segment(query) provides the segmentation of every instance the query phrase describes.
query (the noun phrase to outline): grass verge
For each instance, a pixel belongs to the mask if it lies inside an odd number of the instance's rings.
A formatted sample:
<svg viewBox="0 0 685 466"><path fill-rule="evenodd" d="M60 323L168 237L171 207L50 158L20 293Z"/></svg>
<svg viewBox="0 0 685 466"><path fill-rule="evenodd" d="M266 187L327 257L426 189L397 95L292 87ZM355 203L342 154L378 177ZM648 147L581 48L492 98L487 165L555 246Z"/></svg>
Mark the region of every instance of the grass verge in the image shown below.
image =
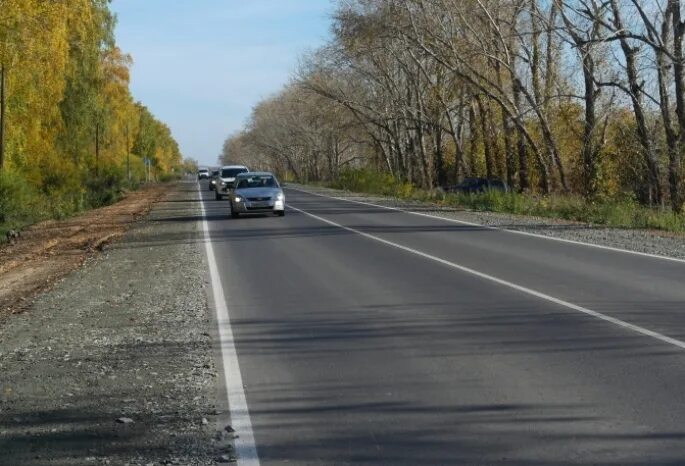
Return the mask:
<svg viewBox="0 0 685 466"><path fill-rule="evenodd" d="M120 200L126 192L136 190L140 187L140 183L127 181L122 170L110 170L102 173L97 177L90 177L83 183L67 178L47 181L42 188L38 188L16 172L0 172L0 244L6 241L6 233L11 230L18 230L41 221L52 219L60 220L93 209L113 204ZM171 181L176 178L170 177L167 181Z"/></svg>

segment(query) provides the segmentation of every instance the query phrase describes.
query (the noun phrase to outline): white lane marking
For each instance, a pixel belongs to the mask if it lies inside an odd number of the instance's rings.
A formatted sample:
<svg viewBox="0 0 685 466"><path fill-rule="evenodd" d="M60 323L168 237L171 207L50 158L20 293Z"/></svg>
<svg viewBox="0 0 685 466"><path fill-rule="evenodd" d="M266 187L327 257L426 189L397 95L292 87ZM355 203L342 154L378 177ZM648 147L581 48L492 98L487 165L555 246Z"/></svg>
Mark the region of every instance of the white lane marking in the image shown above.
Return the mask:
<svg viewBox="0 0 685 466"><path fill-rule="evenodd" d="M454 219L426 213L409 210L402 208L379 205L367 202L349 199L317 193L298 188L288 187L286 188L316 196L332 199L394 211L460 224L479 227L484 229L493 230L554 241L595 248L616 252L637 255L657 259L670 261L674 262L685 263L685 259L636 251L603 245L539 234L517 230L500 227L490 226L477 223Z"/></svg>
<svg viewBox="0 0 685 466"><path fill-rule="evenodd" d="M238 436L234 441L238 466L259 466L260 462L257 451L249 412L243 385L241 373L228 310L219 274L208 225L202 193L198 182L198 194L200 198L202 217L202 224L214 302L216 309L227 393L232 426Z"/></svg>
<svg viewBox="0 0 685 466"><path fill-rule="evenodd" d="M334 222L298 208L288 205L292 209L320 221L392 247L408 252L439 263L455 269L535 297L582 313L616 325L621 327L675 346L681 349L685 349L685 342L648 329L563 300L543 293L478 271L438 257L426 253L346 226Z"/></svg>

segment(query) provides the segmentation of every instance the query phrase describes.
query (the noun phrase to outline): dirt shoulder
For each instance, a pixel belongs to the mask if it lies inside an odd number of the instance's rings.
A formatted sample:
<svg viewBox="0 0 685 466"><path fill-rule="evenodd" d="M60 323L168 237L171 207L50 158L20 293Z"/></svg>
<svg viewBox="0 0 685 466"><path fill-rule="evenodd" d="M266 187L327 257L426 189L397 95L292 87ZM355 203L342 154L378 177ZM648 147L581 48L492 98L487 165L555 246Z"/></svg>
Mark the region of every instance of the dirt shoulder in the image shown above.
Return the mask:
<svg viewBox="0 0 685 466"><path fill-rule="evenodd" d="M224 431L223 406L217 404L221 374L215 359L214 337L215 321L206 301L206 272L196 183L178 183L167 193L148 193L143 196L164 196L141 221L135 222L121 238L103 248L103 252L41 295L21 313L4 316L0 328L0 465L182 464L213 464L216 457L230 458L230 440ZM75 238L55 250L56 243L29 258L37 264L76 249L82 262L83 252L109 235L120 234L119 219L142 214L134 205L150 201L135 197L126 203L92 214L89 220L74 224ZM47 230L45 225L35 233L40 236ZM49 244L49 233L43 240Z"/></svg>
<svg viewBox="0 0 685 466"><path fill-rule="evenodd" d="M170 185L155 185L127 194L123 200L110 206L92 210L64 221L45 221L27 228L16 243L0 245L0 313L17 312L26 307L36 293L45 289L83 264L85 260L101 251L104 245L121 236L136 221L148 213L152 205L165 197L170 189Z"/></svg>

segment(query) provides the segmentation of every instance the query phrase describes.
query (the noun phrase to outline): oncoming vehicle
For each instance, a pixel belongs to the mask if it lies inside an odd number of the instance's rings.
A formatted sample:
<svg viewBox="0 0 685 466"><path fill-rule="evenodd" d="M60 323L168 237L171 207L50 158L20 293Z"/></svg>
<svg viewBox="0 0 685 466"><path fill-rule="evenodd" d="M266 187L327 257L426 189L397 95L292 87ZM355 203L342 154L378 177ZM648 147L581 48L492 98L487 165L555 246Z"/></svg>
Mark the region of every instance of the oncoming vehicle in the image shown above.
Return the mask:
<svg viewBox="0 0 685 466"><path fill-rule="evenodd" d="M219 174L219 170L213 170L209 178L208 188L210 191L215 190L216 186L218 182Z"/></svg>
<svg viewBox="0 0 685 466"><path fill-rule="evenodd" d="M279 216L285 216L285 196L276 178L272 173L266 172L249 172L237 176L234 191L230 194L231 216L236 219L240 214L256 213L273 213Z"/></svg>
<svg viewBox="0 0 685 466"><path fill-rule="evenodd" d="M219 174L216 178L216 183L215 196L218 201L228 194L234 187L235 178L237 175L250 171L247 167L240 165L229 165L221 168Z"/></svg>
<svg viewBox="0 0 685 466"><path fill-rule="evenodd" d="M198 172L198 180L207 179L209 178L209 170L207 169L199 169Z"/></svg>

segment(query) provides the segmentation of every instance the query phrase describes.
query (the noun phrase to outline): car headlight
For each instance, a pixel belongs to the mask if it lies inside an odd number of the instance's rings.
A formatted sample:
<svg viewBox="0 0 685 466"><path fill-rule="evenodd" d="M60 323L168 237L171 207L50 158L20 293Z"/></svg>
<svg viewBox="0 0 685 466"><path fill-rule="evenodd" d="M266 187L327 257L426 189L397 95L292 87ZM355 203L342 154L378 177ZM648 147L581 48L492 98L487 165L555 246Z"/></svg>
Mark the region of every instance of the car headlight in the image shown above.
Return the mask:
<svg viewBox="0 0 685 466"><path fill-rule="evenodd" d="M279 193L278 195L277 193L276 200L279 201L284 201L285 197L283 193Z"/></svg>
<svg viewBox="0 0 685 466"><path fill-rule="evenodd" d="M216 184L216 180L211 180L212 185L213 184Z"/></svg>
<svg viewBox="0 0 685 466"><path fill-rule="evenodd" d="M239 203L242 202L242 198L238 196L237 195L234 199L234 203L235 202Z"/></svg>

